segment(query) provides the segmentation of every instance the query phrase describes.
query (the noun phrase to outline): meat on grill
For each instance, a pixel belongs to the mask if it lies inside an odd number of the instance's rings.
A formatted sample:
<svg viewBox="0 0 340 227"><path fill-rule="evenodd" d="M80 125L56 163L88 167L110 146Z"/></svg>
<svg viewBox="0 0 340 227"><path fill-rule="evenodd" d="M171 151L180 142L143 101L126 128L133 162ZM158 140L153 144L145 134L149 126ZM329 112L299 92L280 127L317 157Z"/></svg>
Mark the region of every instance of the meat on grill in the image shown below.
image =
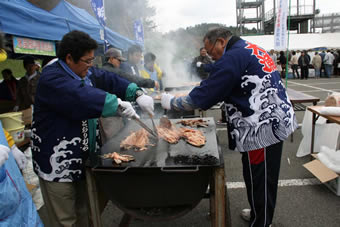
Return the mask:
<svg viewBox="0 0 340 227"><path fill-rule="evenodd" d="M134 132L133 132L120 143L120 147L124 149L129 149L133 148L137 150L138 151L142 151L147 149L146 145L150 145L149 143L148 132L144 129L143 128L139 130Z"/></svg>
<svg viewBox="0 0 340 227"><path fill-rule="evenodd" d="M185 126L196 127L208 127L208 123L202 119L196 119L192 120L188 119L186 120L182 120L177 122L177 124L181 124Z"/></svg>
<svg viewBox="0 0 340 227"><path fill-rule="evenodd" d="M174 127L166 128L167 127L162 127L158 126L157 129L157 130L159 137L160 137L171 144L174 144L178 142L181 137L181 133Z"/></svg>
<svg viewBox="0 0 340 227"><path fill-rule="evenodd" d="M109 158L114 160L116 164L119 164L123 162L127 162L135 160L133 156L131 155L123 155L116 152L114 152L112 153L105 154L104 153L103 158L108 159L109 159Z"/></svg>
<svg viewBox="0 0 340 227"><path fill-rule="evenodd" d="M182 135L188 143L194 146L200 147L205 145L206 139L202 132L200 130L185 128L180 128Z"/></svg>

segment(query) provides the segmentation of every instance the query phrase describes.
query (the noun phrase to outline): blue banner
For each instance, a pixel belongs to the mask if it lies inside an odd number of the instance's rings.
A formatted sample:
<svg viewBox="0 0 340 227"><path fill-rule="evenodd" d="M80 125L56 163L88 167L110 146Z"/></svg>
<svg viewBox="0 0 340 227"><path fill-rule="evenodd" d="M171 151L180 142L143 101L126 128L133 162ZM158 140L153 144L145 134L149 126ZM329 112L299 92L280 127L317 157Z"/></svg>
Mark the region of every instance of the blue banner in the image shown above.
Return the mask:
<svg viewBox="0 0 340 227"><path fill-rule="evenodd" d="M91 0L91 5L94 12L98 21L101 26L105 27L105 13L103 0Z"/></svg>
<svg viewBox="0 0 340 227"><path fill-rule="evenodd" d="M101 32L101 38L103 35L103 39L105 44L104 46L106 52L107 48L108 50L109 44L107 40L106 37L105 25L106 27L105 18L106 20L105 13L104 4L103 0L91 0L91 5L93 10L95 14L99 24L101 25L103 29Z"/></svg>
<svg viewBox="0 0 340 227"><path fill-rule="evenodd" d="M136 41L140 43L140 44L144 46L144 33L142 20L135 20L134 25L134 29L135 37Z"/></svg>

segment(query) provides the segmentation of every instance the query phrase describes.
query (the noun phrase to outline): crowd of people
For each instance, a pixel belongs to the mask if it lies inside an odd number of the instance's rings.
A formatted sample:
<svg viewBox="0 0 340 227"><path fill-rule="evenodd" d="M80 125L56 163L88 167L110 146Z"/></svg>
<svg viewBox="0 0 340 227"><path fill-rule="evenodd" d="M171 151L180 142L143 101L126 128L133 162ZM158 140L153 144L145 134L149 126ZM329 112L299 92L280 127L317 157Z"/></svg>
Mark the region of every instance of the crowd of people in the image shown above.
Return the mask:
<svg viewBox="0 0 340 227"><path fill-rule="evenodd" d="M327 78L331 78L332 75L336 76L340 76L340 50L324 50L320 52L316 51L311 51L303 50L298 52L296 51L290 51L288 54L288 71L294 79L309 79L309 70L314 68L314 77L317 78L323 77ZM281 79L286 77L287 52L282 51L278 52L271 49L269 53L276 65L278 70L281 72Z"/></svg>

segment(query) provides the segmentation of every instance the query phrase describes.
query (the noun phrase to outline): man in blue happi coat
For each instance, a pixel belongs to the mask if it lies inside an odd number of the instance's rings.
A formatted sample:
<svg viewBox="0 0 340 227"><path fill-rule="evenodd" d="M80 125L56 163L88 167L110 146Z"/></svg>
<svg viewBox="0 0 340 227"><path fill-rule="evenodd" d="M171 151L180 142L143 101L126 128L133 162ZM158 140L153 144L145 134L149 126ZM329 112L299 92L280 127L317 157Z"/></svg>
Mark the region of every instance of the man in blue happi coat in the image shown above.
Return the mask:
<svg viewBox="0 0 340 227"><path fill-rule="evenodd" d="M58 48L58 60L44 68L37 87L32 126L32 138L33 144L32 148L34 169L40 180L41 190L52 226L89 226L89 219L87 190L85 178L85 162L88 158L90 153L97 153L100 145L99 134L97 127L97 118L113 116L117 114L127 118L138 116L129 101L136 101L143 111L153 114L153 99L143 93L137 85L126 80L111 72L101 70L92 66L94 59L94 54L97 44L88 34L78 31L71 31L64 36Z"/></svg>
<svg viewBox="0 0 340 227"><path fill-rule="evenodd" d="M276 200L279 173L283 142L298 126L293 108L279 75L274 62L266 51L258 46L232 35L230 31L225 28L218 28L208 32L203 39L205 48L215 62L212 66L209 77L201 82L200 86L194 88L187 96L176 98L169 94L162 94L162 108L178 110L192 110L196 108L207 109L219 102L224 101L226 114L230 149L237 150L242 153L243 174L247 190L248 199L251 209L242 210L242 216L250 222L249 226L256 227L270 226L272 222Z"/></svg>

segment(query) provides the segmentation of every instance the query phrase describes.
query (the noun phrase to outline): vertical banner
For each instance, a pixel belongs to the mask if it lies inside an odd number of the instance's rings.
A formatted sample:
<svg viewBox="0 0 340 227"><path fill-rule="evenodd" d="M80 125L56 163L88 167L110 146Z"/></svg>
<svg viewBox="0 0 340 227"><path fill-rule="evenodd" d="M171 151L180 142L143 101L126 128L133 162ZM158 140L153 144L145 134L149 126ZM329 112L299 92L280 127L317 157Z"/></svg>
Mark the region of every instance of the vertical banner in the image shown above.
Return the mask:
<svg viewBox="0 0 340 227"><path fill-rule="evenodd" d="M139 20L135 20L134 25L135 40L143 46L144 46L144 33L142 20L141 19Z"/></svg>
<svg viewBox="0 0 340 227"><path fill-rule="evenodd" d="M278 0L279 4L278 5L277 14L274 33L274 49L277 50L285 50L287 47L287 25L288 5L288 0Z"/></svg>
<svg viewBox="0 0 340 227"><path fill-rule="evenodd" d="M91 0L91 5L94 12L99 23L102 27L102 29L100 32L100 37L104 40L104 44L105 50L106 51L109 45L108 41L106 40L106 36L105 25L106 27L105 19L106 19L105 15L105 11L104 4L103 0Z"/></svg>

